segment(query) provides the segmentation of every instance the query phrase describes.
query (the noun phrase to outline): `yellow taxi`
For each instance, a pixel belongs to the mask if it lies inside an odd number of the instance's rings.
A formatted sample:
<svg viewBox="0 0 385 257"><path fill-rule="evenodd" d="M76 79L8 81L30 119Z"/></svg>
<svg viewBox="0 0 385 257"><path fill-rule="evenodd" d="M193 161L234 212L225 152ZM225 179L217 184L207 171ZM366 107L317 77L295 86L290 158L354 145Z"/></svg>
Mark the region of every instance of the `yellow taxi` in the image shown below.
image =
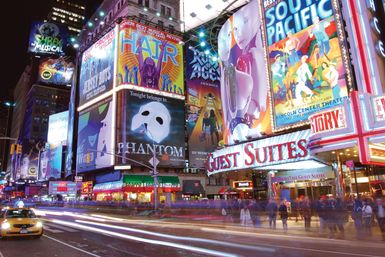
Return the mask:
<svg viewBox="0 0 385 257"><path fill-rule="evenodd" d="M38 238L43 235L43 225L41 221L37 217L33 209L29 208L12 208L6 207L1 211L0 218L0 238L8 237L25 236L32 236Z"/></svg>

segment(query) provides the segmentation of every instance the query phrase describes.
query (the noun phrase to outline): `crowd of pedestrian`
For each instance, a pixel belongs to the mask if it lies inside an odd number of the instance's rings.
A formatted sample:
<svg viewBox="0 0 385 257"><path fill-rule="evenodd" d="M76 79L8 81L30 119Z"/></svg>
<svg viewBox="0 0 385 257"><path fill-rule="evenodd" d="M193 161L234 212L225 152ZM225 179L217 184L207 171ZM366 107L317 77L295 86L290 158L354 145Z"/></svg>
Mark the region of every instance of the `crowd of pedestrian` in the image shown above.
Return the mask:
<svg viewBox="0 0 385 257"><path fill-rule="evenodd" d="M296 222L303 222L305 231L315 231L319 228L319 233L330 238L343 238L345 233L345 228L347 223L351 218L354 223L354 227L358 237L371 237L373 226L378 226L385 241L385 199L381 198L373 199L369 197L352 199L343 199L323 196L316 200L311 201L308 197L298 198L290 202L285 199L271 199L267 202L263 201L233 199L222 202L222 213L227 221L238 222L243 226L261 226L261 217L266 217L270 229L277 229L277 220L282 222L282 227L285 232L289 230L288 221L290 219ZM312 219L319 219L319 226L312 225Z"/></svg>

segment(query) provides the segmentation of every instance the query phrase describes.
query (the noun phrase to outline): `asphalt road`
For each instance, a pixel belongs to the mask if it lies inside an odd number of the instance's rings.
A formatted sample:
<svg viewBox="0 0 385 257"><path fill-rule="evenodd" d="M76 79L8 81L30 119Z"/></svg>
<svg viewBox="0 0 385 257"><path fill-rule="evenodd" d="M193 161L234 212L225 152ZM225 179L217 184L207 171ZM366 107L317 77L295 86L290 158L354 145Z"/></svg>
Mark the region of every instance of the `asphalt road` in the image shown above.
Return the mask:
<svg viewBox="0 0 385 257"><path fill-rule="evenodd" d="M365 256L370 257L385 256L385 242L355 241L311 237L304 235L296 235L273 233L268 233L257 231L253 228L245 228L216 224L209 224L197 221L185 222L170 220L160 220L132 218L118 218L114 216L88 213L75 212L64 208L51 209L45 211L43 219L45 231L45 235L39 239L9 239L0 241L0 257L57 257L100 256L112 257L125 256L165 256L169 257L178 256L249 256L268 257L277 256L298 257L307 256L311 257L324 256L330 257L351 256Z"/></svg>

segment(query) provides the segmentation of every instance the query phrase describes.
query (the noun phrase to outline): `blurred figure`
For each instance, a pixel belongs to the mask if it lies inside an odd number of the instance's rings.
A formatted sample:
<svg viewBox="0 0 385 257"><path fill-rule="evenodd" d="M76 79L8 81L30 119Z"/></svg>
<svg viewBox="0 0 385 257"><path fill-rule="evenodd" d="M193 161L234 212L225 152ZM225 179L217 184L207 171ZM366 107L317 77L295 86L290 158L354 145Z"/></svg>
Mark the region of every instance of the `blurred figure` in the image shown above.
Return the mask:
<svg viewBox="0 0 385 257"><path fill-rule="evenodd" d="M335 212L336 224L337 228L342 235L343 237L344 231L344 225L346 218L346 207L343 201L339 198L337 198L336 203Z"/></svg>
<svg viewBox="0 0 385 257"><path fill-rule="evenodd" d="M371 206L370 207L370 203L369 199L365 199L363 208L362 209L362 216L364 227L365 232L369 234L369 235L371 234L371 230L373 210Z"/></svg>
<svg viewBox="0 0 385 257"><path fill-rule="evenodd" d="M280 205L278 210L281 218L284 231L287 231L288 229L287 221L288 219L288 212L286 204L286 200L283 200Z"/></svg>
<svg viewBox="0 0 385 257"><path fill-rule="evenodd" d="M266 210L268 214L269 220L269 227L272 229L276 229L276 220L278 207L274 200L275 199L270 199L268 205L266 206Z"/></svg>
<svg viewBox="0 0 385 257"><path fill-rule="evenodd" d="M385 204L384 199L378 198L376 200L375 211L374 209L375 213L379 227L382 233L383 238L385 241Z"/></svg>
<svg viewBox="0 0 385 257"><path fill-rule="evenodd" d="M353 220L354 220L354 224L356 229L357 234L359 235L361 231L362 227L362 210L363 206L361 200L358 198L357 197L354 201L351 215Z"/></svg>
<svg viewBox="0 0 385 257"><path fill-rule="evenodd" d="M311 204L309 198L306 196L304 200L302 201L301 206L301 210L305 223L304 223L306 232L307 231L309 231L311 226Z"/></svg>
<svg viewBox="0 0 385 257"><path fill-rule="evenodd" d="M251 226L253 223L251 219L250 210L249 212L248 204L244 203L242 210L241 208L240 217L240 221L242 226Z"/></svg>
<svg viewBox="0 0 385 257"><path fill-rule="evenodd" d="M327 207L326 196L321 196L319 200L316 205L316 211L319 217L320 223L320 232L322 235L325 231L327 227L327 217L326 213L327 211Z"/></svg>
<svg viewBox="0 0 385 257"><path fill-rule="evenodd" d="M292 202L291 207L292 205L292 211L294 215L295 219L295 220L297 223L300 215L299 201L300 201L298 197Z"/></svg>

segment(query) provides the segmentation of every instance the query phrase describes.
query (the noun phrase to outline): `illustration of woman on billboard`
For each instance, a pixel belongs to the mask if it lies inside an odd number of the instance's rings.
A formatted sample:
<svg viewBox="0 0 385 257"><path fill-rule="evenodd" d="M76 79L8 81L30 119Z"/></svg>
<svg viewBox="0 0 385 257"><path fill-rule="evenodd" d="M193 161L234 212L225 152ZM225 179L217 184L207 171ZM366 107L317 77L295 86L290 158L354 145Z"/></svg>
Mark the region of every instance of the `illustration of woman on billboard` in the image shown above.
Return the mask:
<svg viewBox="0 0 385 257"><path fill-rule="evenodd" d="M317 44L319 48L319 53L321 57L325 57L328 61L329 59L327 55L328 54L330 50L330 46L329 37L326 32L326 28L330 25L330 23L326 21L320 22L319 17L315 16L312 21L313 21L313 26L314 27L309 30L309 37L312 38L314 34L315 39L316 37Z"/></svg>
<svg viewBox="0 0 385 257"><path fill-rule="evenodd" d="M256 63L260 60L264 60L264 56L263 45L261 35L261 26L259 17L256 15L258 8L258 2L254 1L237 12L233 16L233 34L237 48L232 48L232 55L237 59L231 60L232 64L227 63L230 55L231 43L228 36L231 36L231 27L229 23L224 25L221 29L218 42L218 46L221 60L226 60L226 65L224 67L224 83L221 91L222 97L224 103L225 121L229 129L229 135L228 140L230 144L239 141L245 141L249 135L258 137L261 135L257 128L253 128L254 121L258 119L261 112L266 110L267 94L267 80L265 70L264 62ZM223 52L227 55L222 56Z"/></svg>
<svg viewBox="0 0 385 257"><path fill-rule="evenodd" d="M208 112L206 112L205 111L204 116L202 123L202 132L204 135L206 147L209 146L210 146L211 127L211 123L210 118Z"/></svg>
<svg viewBox="0 0 385 257"><path fill-rule="evenodd" d="M162 66L163 57L165 48L168 41L162 41L162 44L160 46L160 54L156 65L152 57L148 56L143 61L142 47L142 43L143 35L139 34L137 42L138 47L137 50L138 54L139 70L141 79L140 86L157 89L159 89L159 83Z"/></svg>
<svg viewBox="0 0 385 257"><path fill-rule="evenodd" d="M284 61L282 61L282 55L278 53L275 57L275 60L271 67L273 82L274 83L275 81L278 85L278 89L276 95L276 99L279 100L285 99L287 100L286 105L288 105L292 108L294 106L292 97L292 93L291 89L286 86L284 81L286 77L286 65Z"/></svg>
<svg viewBox="0 0 385 257"><path fill-rule="evenodd" d="M335 62L331 62L329 66L329 70L326 74L325 76L327 79L328 83L329 83L332 90L333 99L336 99L341 97L341 89L338 83L339 75L339 74L336 68L336 64Z"/></svg>

